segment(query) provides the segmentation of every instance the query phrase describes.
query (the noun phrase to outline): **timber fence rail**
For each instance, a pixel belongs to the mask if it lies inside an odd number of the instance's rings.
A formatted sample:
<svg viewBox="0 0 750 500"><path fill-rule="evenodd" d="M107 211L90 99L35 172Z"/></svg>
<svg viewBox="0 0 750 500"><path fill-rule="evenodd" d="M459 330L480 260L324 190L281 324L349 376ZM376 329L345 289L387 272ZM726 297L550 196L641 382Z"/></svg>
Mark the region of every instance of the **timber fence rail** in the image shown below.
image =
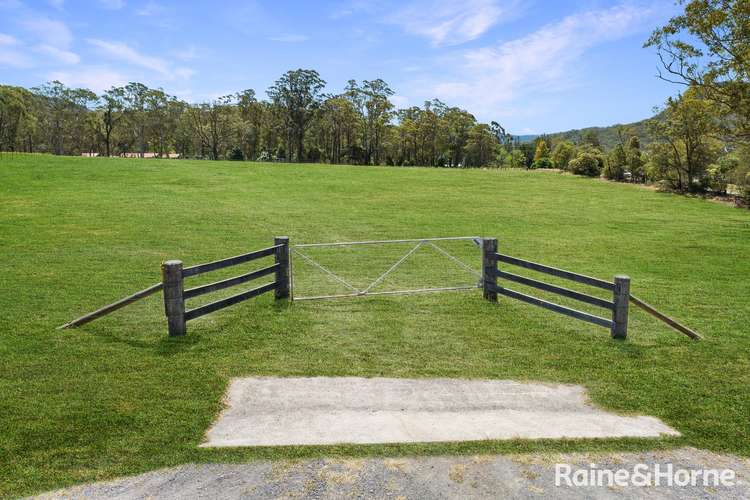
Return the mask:
<svg viewBox="0 0 750 500"><path fill-rule="evenodd" d="M274 290L276 300L288 298L290 294L289 237L275 237L274 246L228 258L184 268L181 260L170 260L162 263L162 284L165 308L170 336L185 335L187 321L191 320ZM276 258L274 264L254 271L226 279L184 290L184 279L190 277L260 259L272 255ZM274 275L274 281L216 301L191 309L186 309L186 300L251 281L270 275Z"/></svg>
<svg viewBox="0 0 750 500"><path fill-rule="evenodd" d="M275 237L273 246L240 255L184 268L181 260L168 260L161 265L162 281L69 322L57 328L68 328L80 326L158 292L162 291L170 336L185 335L188 321L272 291L276 299L290 299L292 295L292 274L291 251L332 278L351 289L353 293L316 296L302 296L297 300L356 297L366 295L388 295L482 288L485 300L498 302L498 294L610 329L613 338L623 339L627 337L629 304L632 303L669 326L695 340L702 338L698 333L676 321L630 293L630 278L626 276L615 276L612 282L557 268L500 253L498 249L498 240L494 238L457 237L300 244L291 249L288 236ZM390 243L417 243L410 250L374 281L360 290L301 252L299 248L386 244ZM430 246L472 275L481 278L477 285L407 289L376 292L371 290L422 246ZM191 277L264 258L274 256L274 264L218 281L184 289L185 279ZM606 310L609 317L599 316L519 292L498 284L498 278L571 299ZM500 263L549 275L610 292L613 296L610 300L510 272L499 268ZM453 240L471 240L481 248L481 272L441 248L438 243ZM191 309L185 309L187 300L256 280L273 275L273 281Z"/></svg>
<svg viewBox="0 0 750 500"><path fill-rule="evenodd" d="M65 329L77 327L83 325L142 299L162 290L163 285L161 282L153 285L117 301L71 321L58 327L58 329Z"/></svg>
<svg viewBox="0 0 750 500"><path fill-rule="evenodd" d="M497 296L501 295L511 298L610 329L612 337L624 339L627 335L630 278L626 276L617 276L611 282L533 262L499 253L497 239L486 238L482 240L482 283L484 299L497 302ZM587 294L502 270L497 267L500 262L565 279L612 292L613 297L611 301ZM498 278L559 295L605 309L610 313L612 319L599 316L551 302L498 285Z"/></svg>

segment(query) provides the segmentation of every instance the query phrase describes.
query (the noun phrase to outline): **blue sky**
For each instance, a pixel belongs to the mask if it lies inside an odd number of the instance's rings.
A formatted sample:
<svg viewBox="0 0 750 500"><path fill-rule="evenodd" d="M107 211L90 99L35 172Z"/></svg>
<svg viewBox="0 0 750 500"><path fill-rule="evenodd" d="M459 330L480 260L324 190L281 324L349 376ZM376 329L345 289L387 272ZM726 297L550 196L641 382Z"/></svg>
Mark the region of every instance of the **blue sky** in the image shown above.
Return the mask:
<svg viewBox="0 0 750 500"><path fill-rule="evenodd" d="M641 46L652 30L678 11L671 0L593 0L571 1L514 0L290 1L225 1L199 2L160 0L0 0L0 83L33 86L54 79L99 91L135 80L195 102L253 87L262 98L266 90L284 71L300 67L317 69L328 84L327 91L339 92L349 79L384 79L396 93L394 100L399 107L418 105L434 97L469 110L481 121L497 120L514 134L537 133L627 122L649 117L653 107L680 89L656 79L656 53Z"/></svg>

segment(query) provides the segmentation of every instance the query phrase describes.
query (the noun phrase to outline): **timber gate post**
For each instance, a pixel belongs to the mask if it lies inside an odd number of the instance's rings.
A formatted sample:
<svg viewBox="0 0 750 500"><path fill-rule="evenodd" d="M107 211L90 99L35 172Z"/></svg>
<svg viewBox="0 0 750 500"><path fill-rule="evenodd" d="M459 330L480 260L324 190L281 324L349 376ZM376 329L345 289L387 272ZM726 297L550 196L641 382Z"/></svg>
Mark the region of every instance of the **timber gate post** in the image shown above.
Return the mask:
<svg viewBox="0 0 750 500"><path fill-rule="evenodd" d="M495 238L482 238L482 286L484 299L495 302L498 300L495 288L497 285L497 275L496 275L498 259L497 260L498 240Z"/></svg>
<svg viewBox="0 0 750 500"><path fill-rule="evenodd" d="M274 238L274 245L279 246L275 251L275 262L278 266L275 276L275 281L277 285L275 291L275 299L286 299L290 297L290 260L289 237L285 236L279 236Z"/></svg>
<svg viewBox="0 0 750 500"><path fill-rule="evenodd" d="M630 278L627 276L619 275L614 277L613 302L613 306L611 334L613 338L620 339L625 339L627 335L629 299Z"/></svg>
<svg viewBox="0 0 750 500"><path fill-rule="evenodd" d="M163 262L161 266L165 312L168 322L168 330L170 336L180 336L186 334L185 306L183 294L183 265L182 261L176 260L171 260Z"/></svg>

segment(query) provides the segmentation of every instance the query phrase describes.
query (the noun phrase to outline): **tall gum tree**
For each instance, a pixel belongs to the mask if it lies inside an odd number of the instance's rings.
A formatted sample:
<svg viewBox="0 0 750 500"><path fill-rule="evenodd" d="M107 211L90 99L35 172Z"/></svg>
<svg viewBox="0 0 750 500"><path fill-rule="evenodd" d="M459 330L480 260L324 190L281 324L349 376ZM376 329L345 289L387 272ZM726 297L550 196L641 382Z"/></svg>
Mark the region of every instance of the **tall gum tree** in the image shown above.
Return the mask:
<svg viewBox="0 0 750 500"><path fill-rule="evenodd" d="M273 102L281 111L287 130L287 158L291 160L291 148L296 147L296 161L304 161L304 141L305 133L322 99L322 93L326 83L315 70L298 69L287 72L268 89L267 93Z"/></svg>

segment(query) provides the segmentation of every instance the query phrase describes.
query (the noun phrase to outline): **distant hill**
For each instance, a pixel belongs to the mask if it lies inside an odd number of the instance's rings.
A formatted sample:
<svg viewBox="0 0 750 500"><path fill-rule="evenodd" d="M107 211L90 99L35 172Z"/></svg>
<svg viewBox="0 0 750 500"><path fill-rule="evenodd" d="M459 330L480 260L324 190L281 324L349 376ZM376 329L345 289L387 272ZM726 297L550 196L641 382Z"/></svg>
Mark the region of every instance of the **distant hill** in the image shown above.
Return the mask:
<svg viewBox="0 0 750 500"><path fill-rule="evenodd" d="M548 136L553 144L566 140L575 143L580 143L584 133L588 131L593 131L597 136L603 148L607 150L619 143L618 130L622 130L623 140L626 141L630 136L634 135L638 137L642 146L646 145L654 141L648 132L647 123L651 120L659 117L657 116L636 122L625 124L619 124L603 127L592 127L545 134L531 135L521 135L517 136L520 142L532 142L541 135Z"/></svg>
<svg viewBox="0 0 750 500"><path fill-rule="evenodd" d="M533 134L530 134L526 135L518 135L512 136L518 139L520 143L526 143L533 142L540 135Z"/></svg>

